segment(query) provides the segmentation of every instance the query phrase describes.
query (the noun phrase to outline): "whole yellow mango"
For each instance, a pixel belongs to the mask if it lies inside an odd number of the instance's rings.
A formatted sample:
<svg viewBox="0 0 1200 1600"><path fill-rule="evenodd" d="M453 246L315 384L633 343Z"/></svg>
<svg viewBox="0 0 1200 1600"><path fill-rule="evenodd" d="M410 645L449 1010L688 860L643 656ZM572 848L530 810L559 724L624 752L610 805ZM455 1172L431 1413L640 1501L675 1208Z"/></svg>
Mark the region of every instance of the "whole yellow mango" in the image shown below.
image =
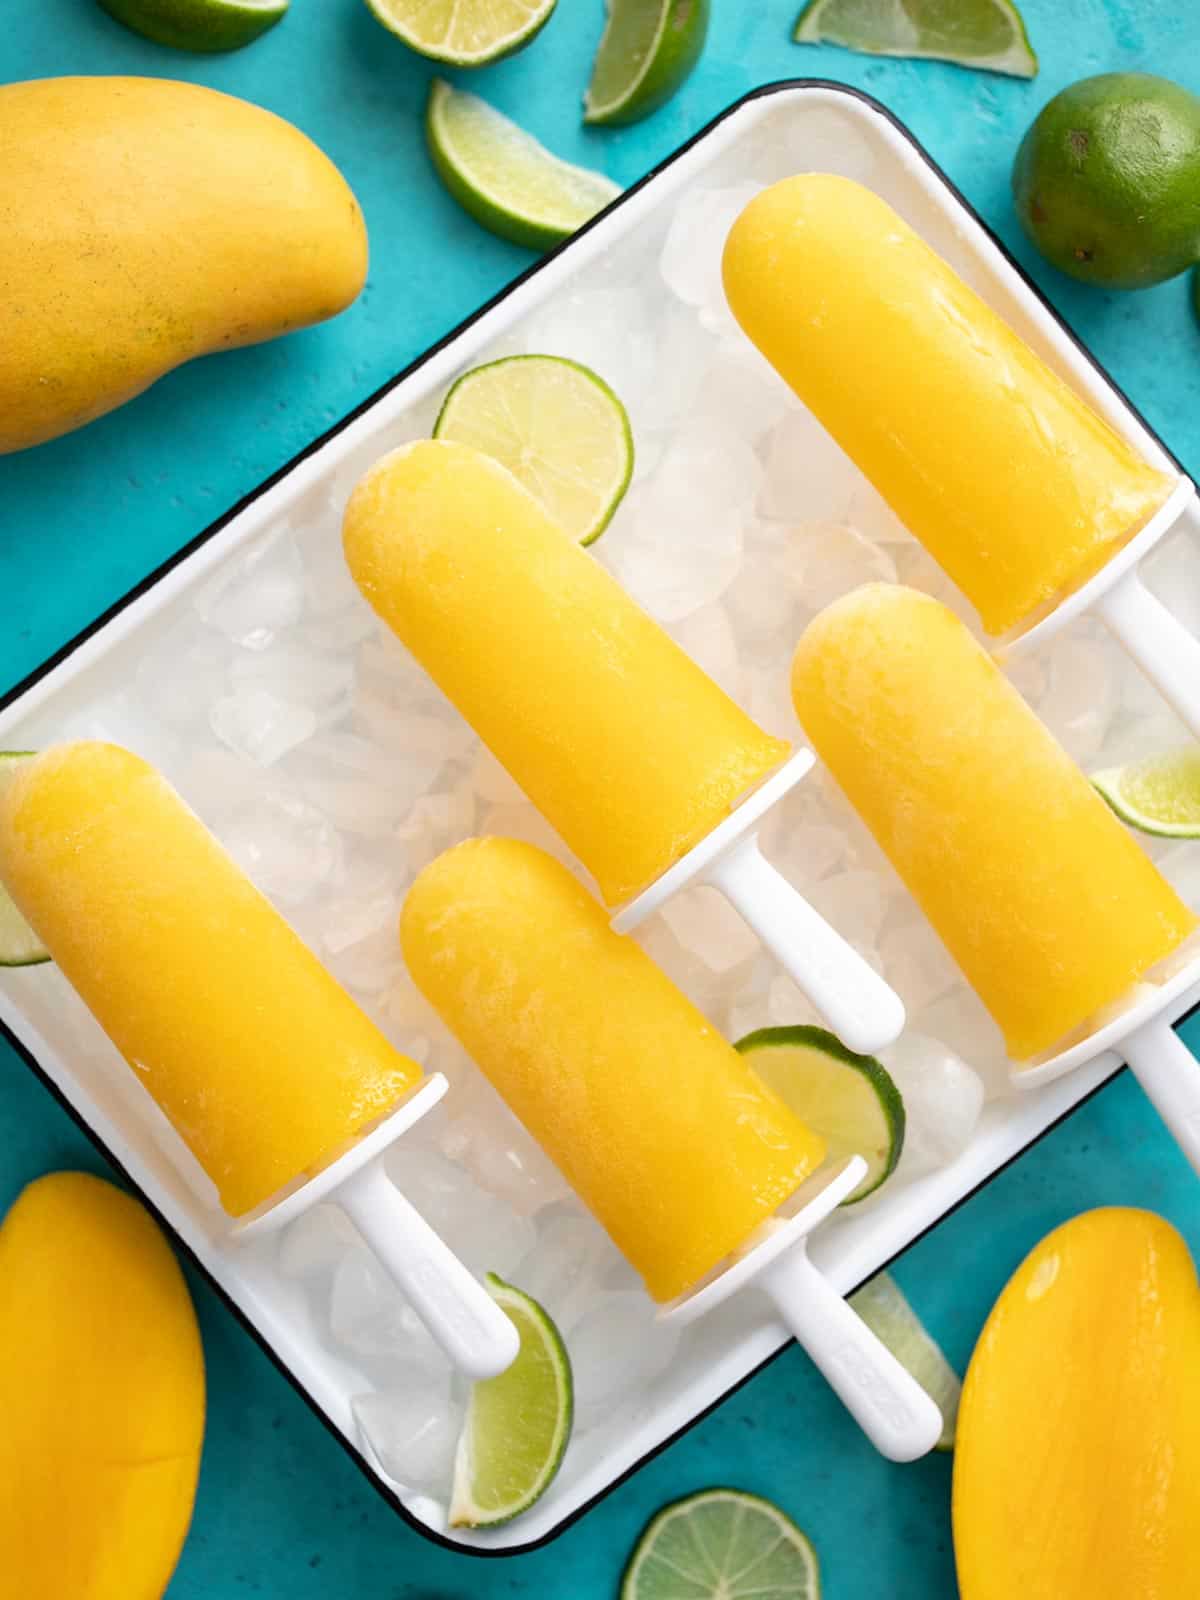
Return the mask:
<svg viewBox="0 0 1200 1600"><path fill-rule="evenodd" d="M191 1521L204 1427L204 1367L198 1328L183 1276L161 1232L141 1205L109 1184L85 1174L60 1172L26 1187L0 1228L0 1597L4 1600L159 1600L170 1581Z"/></svg>
<svg viewBox="0 0 1200 1600"><path fill-rule="evenodd" d="M1195 1600L1200 1590L1200 1284L1185 1242L1169 1224L1149 1212L1111 1207L1086 1213L1052 1232L1024 1261L994 1307L969 1366L959 1413L953 1489L954 1540L961 1600Z"/></svg>
<svg viewBox="0 0 1200 1600"><path fill-rule="evenodd" d="M366 277L367 241L362 214L351 190L326 156L291 124L258 107L203 87L182 82L124 77L69 77L0 86L0 453L23 449L73 430L137 395L169 370L201 354L262 341L335 315L355 299Z"/></svg>

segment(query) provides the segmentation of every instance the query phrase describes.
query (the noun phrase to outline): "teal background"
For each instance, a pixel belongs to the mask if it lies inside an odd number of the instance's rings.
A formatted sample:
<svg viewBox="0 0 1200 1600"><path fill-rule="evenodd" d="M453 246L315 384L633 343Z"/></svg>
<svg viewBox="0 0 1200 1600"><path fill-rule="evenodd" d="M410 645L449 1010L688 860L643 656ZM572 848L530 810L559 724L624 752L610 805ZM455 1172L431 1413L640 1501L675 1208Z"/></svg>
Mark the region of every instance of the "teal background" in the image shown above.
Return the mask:
<svg viewBox="0 0 1200 1600"><path fill-rule="evenodd" d="M442 193L427 164L419 121L431 67L383 33L359 0L296 0L283 25L235 57L191 58L129 35L90 0L30 0L5 8L0 81L73 73L141 73L197 80L265 104L300 125L338 161L363 202L373 242L370 284L357 304L334 323L268 346L197 362L78 435L0 462L0 691L11 686L172 552L523 269L529 256L480 232ZM439 1550L411 1532L376 1495L270 1363L201 1283L195 1285L209 1362L211 1416L195 1527L170 1592L171 1600L338 1596L436 1600L469 1595L591 1600L614 1595L622 1561L644 1520L667 1499L715 1483L738 1485L774 1497L817 1543L829 1600L930 1600L955 1594L949 1528L950 1463L940 1456L900 1469L873 1455L794 1348L543 1552L485 1564ZM530 50L471 81L562 153L630 183L751 86L789 76L824 75L870 90L914 130L1181 458L1200 468L1200 335L1190 316L1186 278L1134 296L1110 296L1078 287L1043 265L1018 234L1007 190L1012 151L1035 111L1063 84L1098 70L1158 70L1200 91L1200 16L1187 0L1026 0L1024 11L1042 70L1031 84L930 63L884 62L789 43L796 0L717 0L709 45L697 72L670 105L634 129L591 133L579 125L579 101L602 25L602 0L564 0ZM1149 1205L1172 1219L1200 1247L1195 1182L1126 1074L904 1256L897 1274L955 1361L963 1364L992 1301L1023 1254L1053 1225L1092 1205ZM66 1165L104 1169L88 1143L8 1049L0 1044L0 1206L37 1174Z"/></svg>

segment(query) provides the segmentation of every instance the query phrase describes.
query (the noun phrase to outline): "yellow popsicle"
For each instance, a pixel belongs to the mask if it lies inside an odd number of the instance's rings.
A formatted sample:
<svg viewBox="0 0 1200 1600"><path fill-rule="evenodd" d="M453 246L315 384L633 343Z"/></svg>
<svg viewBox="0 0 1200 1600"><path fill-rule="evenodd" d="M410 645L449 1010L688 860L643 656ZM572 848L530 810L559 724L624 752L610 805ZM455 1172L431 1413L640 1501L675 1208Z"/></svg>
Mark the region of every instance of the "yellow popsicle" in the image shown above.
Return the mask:
<svg viewBox="0 0 1200 1600"><path fill-rule="evenodd" d="M346 510L344 537L348 565L367 598L592 873L609 905L622 903L649 885L721 822L741 796L787 757L788 743L767 735L639 608L597 561L568 537L504 468L467 446L429 440L387 455L359 483Z"/></svg>
<svg viewBox="0 0 1200 1600"><path fill-rule="evenodd" d="M1174 479L1147 464L1017 336L881 198L851 180L828 174L808 174L781 181L753 199L732 228L724 253L724 281L729 304L744 330L978 610L986 630L994 636L1033 622L1095 573L1150 519L1172 490Z"/></svg>
<svg viewBox="0 0 1200 1600"><path fill-rule="evenodd" d="M85 742L53 747L24 766L0 793L0 878L65 974L215 1184L226 1212L240 1217L334 1157L421 1081L421 1069L391 1046L156 771L143 760L113 745Z"/></svg>
<svg viewBox="0 0 1200 1600"><path fill-rule="evenodd" d="M642 1276L652 1297L664 1302L687 1290L768 1218L824 1158L824 1148L634 942L613 932L601 908L564 867L530 844L490 837L467 841L439 857L417 877L402 911L400 940L415 982Z"/></svg>
<svg viewBox="0 0 1200 1600"><path fill-rule="evenodd" d="M869 584L829 606L807 627L794 656L792 683L796 710L808 735L1003 1031L1011 1057L1020 1062L1047 1051L1121 994L1191 933L1197 920L959 619L941 603L903 587Z"/></svg>

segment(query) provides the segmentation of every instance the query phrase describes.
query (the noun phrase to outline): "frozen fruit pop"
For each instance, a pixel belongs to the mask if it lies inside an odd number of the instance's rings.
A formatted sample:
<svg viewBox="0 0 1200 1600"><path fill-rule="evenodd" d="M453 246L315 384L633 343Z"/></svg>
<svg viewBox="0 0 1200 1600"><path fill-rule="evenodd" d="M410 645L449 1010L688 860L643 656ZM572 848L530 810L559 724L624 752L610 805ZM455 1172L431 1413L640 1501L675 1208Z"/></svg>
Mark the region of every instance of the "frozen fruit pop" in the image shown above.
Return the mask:
<svg viewBox="0 0 1200 1600"><path fill-rule="evenodd" d="M532 845L507 839L471 839L440 856L418 876L403 907L400 938L414 981L642 1276L651 1295L661 1303L683 1293L739 1245L822 1163L824 1147L633 941L613 932L601 907L563 866Z"/></svg>
<svg viewBox="0 0 1200 1600"><path fill-rule="evenodd" d="M1147 464L1021 340L880 197L849 179L817 172L781 181L753 199L732 228L724 252L724 282L729 303L742 328L975 606L993 636L1034 621L1101 569L1167 500L1176 480Z"/></svg>
<svg viewBox="0 0 1200 1600"><path fill-rule="evenodd" d="M592 556L572 541L503 467L465 445L427 441L393 452L371 469L352 495L344 522L345 550L350 569L366 597L593 874L607 903L614 906L638 894L711 832L744 794L784 760L790 746L764 733L635 603Z"/></svg>
<svg viewBox="0 0 1200 1600"><path fill-rule="evenodd" d="M422 1081L422 1069L391 1046L157 772L140 758L110 744L83 742L54 747L25 764L0 794L0 878L55 960L215 1184L225 1211L239 1218L330 1161Z"/></svg>
<svg viewBox="0 0 1200 1600"><path fill-rule="evenodd" d="M1050 1049L1129 988L1191 933L1197 920L959 619L943 604L904 587L868 584L829 606L808 626L795 652L791 685L797 712L808 735L1005 1035L1011 1057L1021 1062Z"/></svg>

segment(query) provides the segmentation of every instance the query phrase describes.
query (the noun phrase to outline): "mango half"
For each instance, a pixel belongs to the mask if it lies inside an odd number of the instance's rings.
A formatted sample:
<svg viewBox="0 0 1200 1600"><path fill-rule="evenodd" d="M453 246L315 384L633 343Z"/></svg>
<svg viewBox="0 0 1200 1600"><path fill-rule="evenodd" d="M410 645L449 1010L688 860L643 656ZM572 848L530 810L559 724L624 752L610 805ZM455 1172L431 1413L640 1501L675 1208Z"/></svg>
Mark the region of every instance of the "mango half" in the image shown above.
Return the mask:
<svg viewBox="0 0 1200 1600"><path fill-rule="evenodd" d="M0 86L0 453L17 451L64 434L124 403L178 365L202 354L262 341L335 315L357 297L367 270L367 233L357 201L337 169L313 143L283 119L235 98L189 83L126 77L67 77Z"/></svg>
<svg viewBox="0 0 1200 1600"><path fill-rule="evenodd" d="M81 1173L58 1173L27 1186L0 1227L0 1595L5 1600L160 1600L171 1579L191 1520L206 1413L204 1367L198 1327L183 1276L160 1230L140 1204L106 1182Z"/></svg>
<svg viewBox="0 0 1200 1600"><path fill-rule="evenodd" d="M970 1362L959 1413L953 1488L954 1540L961 1600L1194 1600L1200 1590L1200 1285L1185 1242L1167 1222L1142 1210L1110 1208L1085 1213L1052 1232L1026 1259L997 1301Z"/></svg>

